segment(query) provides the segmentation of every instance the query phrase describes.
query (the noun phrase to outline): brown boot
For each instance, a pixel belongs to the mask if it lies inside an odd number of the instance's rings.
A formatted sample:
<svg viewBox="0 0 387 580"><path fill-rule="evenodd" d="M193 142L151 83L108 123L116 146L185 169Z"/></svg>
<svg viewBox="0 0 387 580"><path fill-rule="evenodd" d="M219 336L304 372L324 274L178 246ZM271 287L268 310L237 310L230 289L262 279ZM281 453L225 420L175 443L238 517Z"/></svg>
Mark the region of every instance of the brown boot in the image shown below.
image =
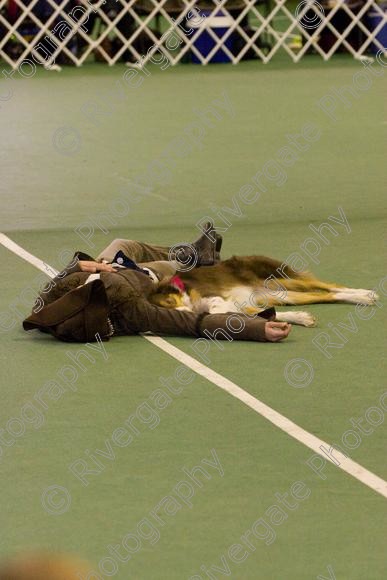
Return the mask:
<svg viewBox="0 0 387 580"><path fill-rule="evenodd" d="M216 260L216 254L218 242L217 237L214 243L208 233L214 229L214 226L212 222L207 222L203 228L203 233L192 245L197 253L198 261L197 266L209 266L214 264Z"/></svg>
<svg viewBox="0 0 387 580"><path fill-rule="evenodd" d="M212 241L211 237L207 234L213 230L213 222L207 222L204 226L202 235L195 241L191 243L180 244L173 247L173 252L169 254L169 259L172 259L178 262L181 266L180 270L186 271L194 267L203 266L208 266L212 265L217 261L216 256L216 250L219 245L219 240Z"/></svg>

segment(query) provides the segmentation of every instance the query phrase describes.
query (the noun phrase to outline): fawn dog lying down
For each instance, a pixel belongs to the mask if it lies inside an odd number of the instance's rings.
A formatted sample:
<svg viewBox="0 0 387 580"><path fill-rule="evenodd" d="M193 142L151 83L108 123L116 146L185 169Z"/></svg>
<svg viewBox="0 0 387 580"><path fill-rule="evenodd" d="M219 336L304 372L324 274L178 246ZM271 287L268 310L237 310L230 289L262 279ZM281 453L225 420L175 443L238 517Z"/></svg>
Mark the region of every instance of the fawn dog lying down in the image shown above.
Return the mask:
<svg viewBox="0 0 387 580"><path fill-rule="evenodd" d="M301 305L338 302L370 305L375 303L378 297L374 291L370 290L349 288L338 284L322 282L308 272L297 272L288 265L264 256L252 256L240 257L235 256L211 266L202 267L179 273L177 277L168 282L161 284L150 298L151 302L160 306L197 312L206 311L213 313L240 312L250 315L257 314L268 307L287 305ZM287 312L277 312L275 320L289 322L306 326L315 326L316 320L312 314L302 311L289 311Z"/></svg>

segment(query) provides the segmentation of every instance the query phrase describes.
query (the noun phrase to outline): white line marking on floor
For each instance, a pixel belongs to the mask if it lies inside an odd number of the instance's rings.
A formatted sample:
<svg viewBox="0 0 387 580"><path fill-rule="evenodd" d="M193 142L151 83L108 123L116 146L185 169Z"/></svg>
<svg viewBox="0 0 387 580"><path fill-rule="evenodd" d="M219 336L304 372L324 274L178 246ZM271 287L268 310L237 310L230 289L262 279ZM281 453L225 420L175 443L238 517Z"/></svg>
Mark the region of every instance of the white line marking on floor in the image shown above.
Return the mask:
<svg viewBox="0 0 387 580"><path fill-rule="evenodd" d="M206 379L238 399L286 433L329 461L334 464L321 450L320 446L324 445L328 451L330 445L302 428L264 403L251 395L236 384L218 373L214 371L159 337L145 336L146 339ZM387 482L337 451L333 453L340 463L338 467L344 471L387 498Z"/></svg>
<svg viewBox="0 0 387 580"><path fill-rule="evenodd" d="M217 386L242 402L283 431L333 464L333 461L319 448L323 446L329 450L330 445L302 428L264 403L251 395L236 384L203 364L158 336L144 336L145 339L210 382ZM335 456L340 463L337 467L387 499L387 482L349 458L346 457L338 451L335 451ZM46 264L13 242L5 234L0 234L0 242L9 249L25 260L46 272L48 276L52 277L45 268Z"/></svg>
<svg viewBox="0 0 387 580"><path fill-rule="evenodd" d="M9 237L2 233L0 233L0 243L14 253L47 274L51 278L49 271L48 271L50 267L44 262L30 253L10 239ZM57 271L51 268L51 272L58 273Z"/></svg>

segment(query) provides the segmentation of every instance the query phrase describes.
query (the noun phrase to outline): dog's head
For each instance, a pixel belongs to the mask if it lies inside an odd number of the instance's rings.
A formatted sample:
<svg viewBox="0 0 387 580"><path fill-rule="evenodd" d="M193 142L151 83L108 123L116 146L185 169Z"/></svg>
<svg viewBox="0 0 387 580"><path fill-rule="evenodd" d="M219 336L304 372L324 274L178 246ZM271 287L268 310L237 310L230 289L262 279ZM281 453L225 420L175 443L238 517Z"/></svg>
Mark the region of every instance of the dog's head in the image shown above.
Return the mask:
<svg viewBox="0 0 387 580"><path fill-rule="evenodd" d="M171 284L165 284L159 286L155 292L149 296L149 301L154 305L166 308L173 309L181 308L185 307L185 304L183 292Z"/></svg>

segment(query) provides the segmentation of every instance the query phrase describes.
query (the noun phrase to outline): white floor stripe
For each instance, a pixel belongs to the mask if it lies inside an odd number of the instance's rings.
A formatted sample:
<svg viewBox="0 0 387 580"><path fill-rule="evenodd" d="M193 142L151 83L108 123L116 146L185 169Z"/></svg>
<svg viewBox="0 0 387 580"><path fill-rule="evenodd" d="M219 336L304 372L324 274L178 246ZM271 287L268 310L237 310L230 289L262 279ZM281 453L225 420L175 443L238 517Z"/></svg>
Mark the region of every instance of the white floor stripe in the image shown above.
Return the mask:
<svg viewBox="0 0 387 580"><path fill-rule="evenodd" d="M334 464L319 448L323 445L328 451L330 445L302 428L267 405L245 391L236 384L214 371L159 337L145 336L147 340L203 377L241 401L289 435L314 451L325 459ZM387 482L339 452L334 450L334 456L340 463L339 468L357 479L375 491L387 498Z"/></svg>
<svg viewBox="0 0 387 580"><path fill-rule="evenodd" d="M264 403L254 397L234 383L169 343L160 337L152 336L144 336L145 339L175 359L245 404L286 433L328 461L334 463L319 447L323 446L329 450L330 445L302 428ZM333 454L340 463L337 467L378 493L387 499L387 482L336 450ZM42 261L23 249L3 234L0 234L0 242L9 249L25 260L46 272L48 276L52 277L47 270L47 265Z"/></svg>
<svg viewBox="0 0 387 580"><path fill-rule="evenodd" d="M14 253L47 274L50 277L52 277L49 272L49 266L44 262L27 251L10 239L9 237L2 233L0 233L0 243ZM59 273L57 271L51 268L51 272Z"/></svg>

